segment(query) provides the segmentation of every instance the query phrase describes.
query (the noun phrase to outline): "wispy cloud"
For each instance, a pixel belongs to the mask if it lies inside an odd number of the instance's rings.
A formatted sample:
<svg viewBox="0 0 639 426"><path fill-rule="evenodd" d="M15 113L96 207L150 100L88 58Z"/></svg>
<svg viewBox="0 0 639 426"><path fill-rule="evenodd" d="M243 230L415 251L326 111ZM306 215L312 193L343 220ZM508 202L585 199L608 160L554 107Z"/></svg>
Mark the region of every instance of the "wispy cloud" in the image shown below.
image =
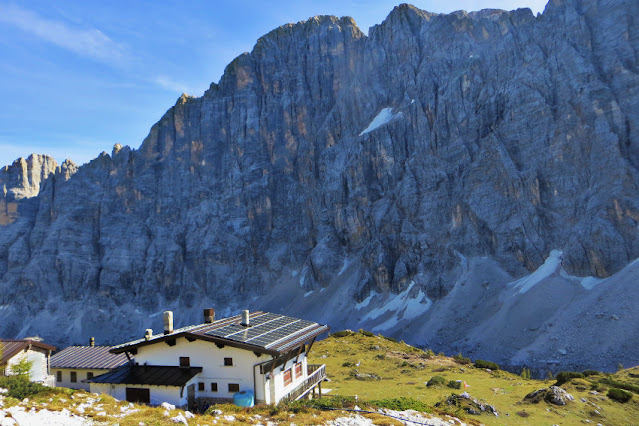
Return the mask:
<svg viewBox="0 0 639 426"><path fill-rule="evenodd" d="M160 75L152 78L152 82L163 88L170 91L177 91L177 92L190 94L189 89L186 85L180 82L176 81L169 77L164 75Z"/></svg>
<svg viewBox="0 0 639 426"><path fill-rule="evenodd" d="M0 5L0 23L6 23L50 43L73 52L79 55L109 64L122 63L126 58L125 49L96 28L80 28L63 21L44 18L29 10L13 5Z"/></svg>

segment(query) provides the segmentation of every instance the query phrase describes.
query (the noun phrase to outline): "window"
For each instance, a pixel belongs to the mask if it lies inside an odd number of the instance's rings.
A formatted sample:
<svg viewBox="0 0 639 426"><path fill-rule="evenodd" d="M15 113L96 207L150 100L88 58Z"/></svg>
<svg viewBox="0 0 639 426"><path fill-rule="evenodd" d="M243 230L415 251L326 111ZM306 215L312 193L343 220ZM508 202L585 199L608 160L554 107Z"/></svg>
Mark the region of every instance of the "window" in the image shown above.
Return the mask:
<svg viewBox="0 0 639 426"><path fill-rule="evenodd" d="M287 386L291 384L292 382L292 369L288 368L284 373L284 386Z"/></svg>
<svg viewBox="0 0 639 426"><path fill-rule="evenodd" d="M126 400L130 402L146 403L150 403L150 389L140 388L126 388Z"/></svg>
<svg viewBox="0 0 639 426"><path fill-rule="evenodd" d="M239 388L239 384L233 383L229 383L228 386L228 391L231 392L239 392L240 386Z"/></svg>
<svg viewBox="0 0 639 426"><path fill-rule="evenodd" d="M62 382L63 378L62 380L62 371L57 371L57 380L58 382Z"/></svg>
<svg viewBox="0 0 639 426"><path fill-rule="evenodd" d="M211 392L217 392L218 390L218 388L217 383L211 383Z"/></svg>
<svg viewBox="0 0 639 426"><path fill-rule="evenodd" d="M92 379L94 377L94 373L92 372L87 372L87 379Z"/></svg>
<svg viewBox="0 0 639 426"><path fill-rule="evenodd" d="M73 371L70 374L70 382L72 383L76 383L77 381L77 372Z"/></svg>
<svg viewBox="0 0 639 426"><path fill-rule="evenodd" d="M179 363L180 367L190 367L190 358L188 357L180 357L179 359Z"/></svg>
<svg viewBox="0 0 639 426"><path fill-rule="evenodd" d="M233 361L231 357L225 357L224 360L224 366L233 366Z"/></svg>
<svg viewBox="0 0 639 426"><path fill-rule="evenodd" d="M205 384L203 382L199 382L198 385L198 391L204 391L205 389Z"/></svg>
<svg viewBox="0 0 639 426"><path fill-rule="evenodd" d="M302 377L302 363L300 362L295 365L295 378L299 379L300 378Z"/></svg>

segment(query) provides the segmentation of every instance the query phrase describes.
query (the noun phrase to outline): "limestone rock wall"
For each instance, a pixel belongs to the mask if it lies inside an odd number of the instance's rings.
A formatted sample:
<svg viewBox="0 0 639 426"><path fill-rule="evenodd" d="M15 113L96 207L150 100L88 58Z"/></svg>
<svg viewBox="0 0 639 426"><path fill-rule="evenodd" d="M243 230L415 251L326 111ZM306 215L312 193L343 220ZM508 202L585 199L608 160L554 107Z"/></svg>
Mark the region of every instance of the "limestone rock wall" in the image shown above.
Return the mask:
<svg viewBox="0 0 639 426"><path fill-rule="evenodd" d="M512 280L537 270L553 249L562 250L564 271L574 276L610 277L639 256L637 229L639 217L639 68L639 4L633 0L551 0L543 14L535 17L528 9L435 15L405 4L397 7L365 36L352 19L322 16L278 28L258 40L252 52L241 55L229 64L221 80L199 98L183 95L152 129L138 150L120 146L78 169L69 164L58 169L52 160L33 156L29 167L17 163L0 173L0 181L6 185L0 240L0 333L11 335L39 333L57 343L99 335L111 340L137 335L166 307L178 310L177 323L199 320L201 307L215 306L221 314L247 307L315 313L322 301L310 295L325 291L338 294L345 305L333 325L356 327L365 321L366 309L353 308L377 295L407 294L421 305L421 313L396 312L397 317L426 322L430 314L428 302L441 305L466 273L463 259L490 258ZM10 217L7 200L36 195L33 202ZM470 330L462 324L457 331L437 341L442 345L458 343ZM484 304L499 303L497 295Z"/></svg>

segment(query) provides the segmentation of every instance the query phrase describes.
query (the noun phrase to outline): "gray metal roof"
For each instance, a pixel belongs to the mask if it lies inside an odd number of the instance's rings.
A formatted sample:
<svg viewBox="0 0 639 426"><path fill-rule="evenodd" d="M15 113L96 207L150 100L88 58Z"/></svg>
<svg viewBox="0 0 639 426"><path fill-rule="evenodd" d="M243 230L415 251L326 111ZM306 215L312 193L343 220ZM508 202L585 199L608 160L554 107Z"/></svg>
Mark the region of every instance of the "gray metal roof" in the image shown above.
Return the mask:
<svg viewBox="0 0 639 426"><path fill-rule="evenodd" d="M0 339L0 344L2 347L2 351L0 361L0 365L6 364L7 360L11 358L21 351L31 346L43 349L46 351L55 351L56 347L49 345L37 340L27 339Z"/></svg>
<svg viewBox="0 0 639 426"><path fill-rule="evenodd" d="M120 353L132 350L138 347L181 337L204 340L267 354L280 355L300 346L321 334L328 331L329 327L318 323L278 314L257 311L249 313L250 326L241 325L241 315L222 319L209 323L194 325L177 329L168 334L155 334L149 340L139 339L120 345L115 346L110 350L114 353Z"/></svg>
<svg viewBox="0 0 639 426"><path fill-rule="evenodd" d="M83 380L83 382L96 383L121 384L157 385L161 386L183 386L192 378L204 369L200 367L153 366L147 366L143 365L137 366L126 365L90 379Z"/></svg>
<svg viewBox="0 0 639 426"><path fill-rule="evenodd" d="M116 354L110 353L112 346L71 346L57 353L51 357L51 368L65 368L88 369L110 369L118 367L126 363L127 359L125 354Z"/></svg>

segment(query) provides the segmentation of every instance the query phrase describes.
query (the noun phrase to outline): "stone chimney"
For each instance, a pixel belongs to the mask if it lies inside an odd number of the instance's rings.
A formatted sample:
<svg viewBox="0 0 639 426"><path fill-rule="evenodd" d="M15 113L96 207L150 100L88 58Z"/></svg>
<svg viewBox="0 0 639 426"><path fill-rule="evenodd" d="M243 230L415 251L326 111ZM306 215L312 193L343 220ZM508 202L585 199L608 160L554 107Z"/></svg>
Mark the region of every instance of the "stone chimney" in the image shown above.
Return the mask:
<svg viewBox="0 0 639 426"><path fill-rule="evenodd" d="M173 312L171 311L166 311L163 313L164 331L164 335L169 334L173 332Z"/></svg>
<svg viewBox="0 0 639 426"><path fill-rule="evenodd" d="M204 309L204 323L205 323L209 324L214 322L215 320L215 309L211 308L207 308L209 309Z"/></svg>
<svg viewBox="0 0 639 426"><path fill-rule="evenodd" d="M242 313L242 320L241 325L246 327L250 326L249 319L249 310L243 310Z"/></svg>
<svg viewBox="0 0 639 426"><path fill-rule="evenodd" d="M151 336L152 338L153 330L151 329L146 329L144 338L145 338L146 341L150 340Z"/></svg>
<svg viewBox="0 0 639 426"><path fill-rule="evenodd" d="M89 344L90 347L94 347L95 345L95 341L94 337L90 337Z"/></svg>

